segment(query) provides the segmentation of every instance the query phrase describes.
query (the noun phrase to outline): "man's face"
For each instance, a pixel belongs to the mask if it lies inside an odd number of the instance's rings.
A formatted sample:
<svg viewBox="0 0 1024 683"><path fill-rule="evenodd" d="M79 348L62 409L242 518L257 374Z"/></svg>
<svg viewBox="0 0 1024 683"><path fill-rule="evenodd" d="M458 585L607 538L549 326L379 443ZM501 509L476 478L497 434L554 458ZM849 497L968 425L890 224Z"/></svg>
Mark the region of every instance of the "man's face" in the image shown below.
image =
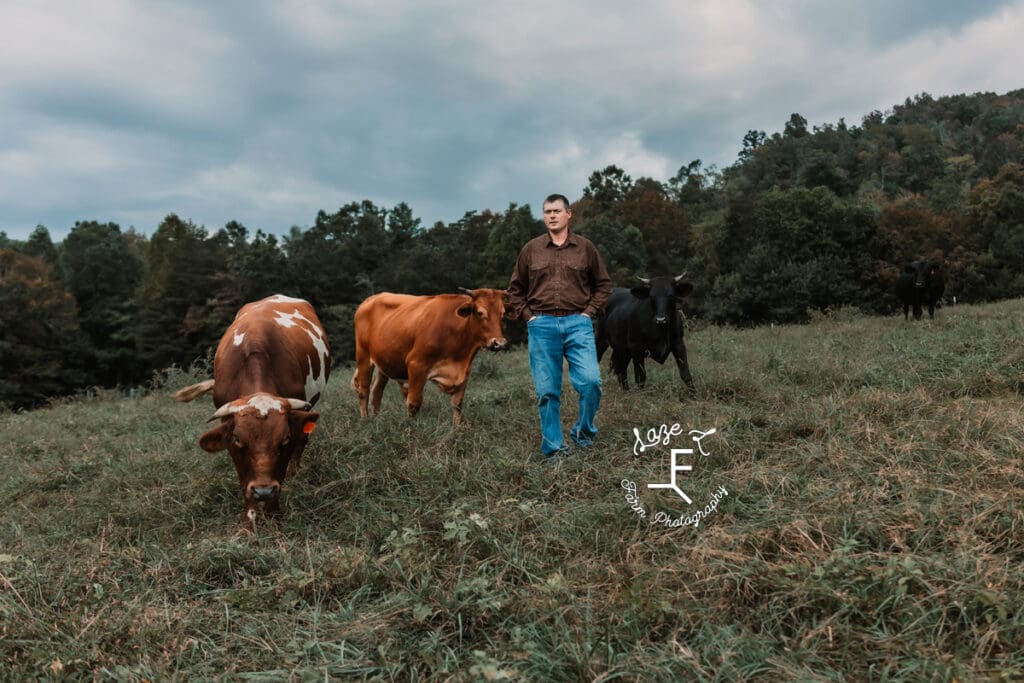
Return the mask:
<svg viewBox="0 0 1024 683"><path fill-rule="evenodd" d="M548 230L553 233L558 233L565 230L572 213L566 208L561 200L542 204L545 224Z"/></svg>

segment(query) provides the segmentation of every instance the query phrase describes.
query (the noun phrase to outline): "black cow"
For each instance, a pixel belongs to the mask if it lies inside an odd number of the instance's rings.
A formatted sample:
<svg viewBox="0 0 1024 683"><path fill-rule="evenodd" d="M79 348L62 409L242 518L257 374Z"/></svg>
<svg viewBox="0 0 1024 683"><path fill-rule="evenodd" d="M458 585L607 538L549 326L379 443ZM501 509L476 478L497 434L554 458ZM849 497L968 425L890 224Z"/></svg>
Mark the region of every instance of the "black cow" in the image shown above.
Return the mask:
<svg viewBox="0 0 1024 683"><path fill-rule="evenodd" d="M909 320L909 310L912 305L915 320L919 320L922 316L922 306L927 305L930 318L934 318L935 305L941 297L944 291L944 280L938 264L925 261L915 261L905 265L899 277L896 287L897 296L903 301L905 320Z"/></svg>
<svg viewBox="0 0 1024 683"><path fill-rule="evenodd" d="M626 377L629 361L633 361L635 382L641 389L646 382L645 357L649 356L661 365L671 352L675 358L681 379L693 394L695 389L688 365L681 320L676 307L676 300L692 292L692 284L681 280L685 274L675 277L638 278L642 284L630 289L615 287L606 305L605 315L599 321L597 327L597 352L599 361L608 347L612 348L611 367L623 388L628 388Z"/></svg>

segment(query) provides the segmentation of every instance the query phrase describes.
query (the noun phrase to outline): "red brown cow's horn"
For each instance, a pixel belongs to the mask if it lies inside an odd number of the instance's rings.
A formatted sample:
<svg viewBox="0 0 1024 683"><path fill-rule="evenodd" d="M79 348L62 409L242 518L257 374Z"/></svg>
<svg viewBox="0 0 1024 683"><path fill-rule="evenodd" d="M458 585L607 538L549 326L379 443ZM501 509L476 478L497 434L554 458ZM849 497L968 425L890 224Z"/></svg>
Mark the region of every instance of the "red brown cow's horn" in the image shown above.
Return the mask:
<svg viewBox="0 0 1024 683"><path fill-rule="evenodd" d="M463 293L475 298L474 292L471 290L466 288L460 287L456 288L462 293Z"/></svg>
<svg viewBox="0 0 1024 683"><path fill-rule="evenodd" d="M311 410L312 407L310 403L304 400L291 398L286 399L290 406L294 410L302 410L306 411Z"/></svg>

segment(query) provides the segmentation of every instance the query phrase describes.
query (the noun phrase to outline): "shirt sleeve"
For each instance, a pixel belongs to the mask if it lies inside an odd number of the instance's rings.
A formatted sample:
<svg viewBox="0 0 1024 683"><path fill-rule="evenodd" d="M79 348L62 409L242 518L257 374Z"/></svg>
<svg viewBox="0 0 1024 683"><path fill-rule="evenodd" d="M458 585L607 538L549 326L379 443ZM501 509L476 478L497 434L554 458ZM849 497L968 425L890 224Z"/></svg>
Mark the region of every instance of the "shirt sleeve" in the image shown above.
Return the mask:
<svg viewBox="0 0 1024 683"><path fill-rule="evenodd" d="M520 318L527 321L533 314L527 306L527 294L529 285L528 248L524 246L517 259L507 290L508 301L514 318Z"/></svg>
<svg viewBox="0 0 1024 683"><path fill-rule="evenodd" d="M612 292L612 283L600 254L596 247L591 243L590 248L590 260L589 269L591 280L591 296L587 306L583 312L591 318L595 318L603 312L606 303Z"/></svg>

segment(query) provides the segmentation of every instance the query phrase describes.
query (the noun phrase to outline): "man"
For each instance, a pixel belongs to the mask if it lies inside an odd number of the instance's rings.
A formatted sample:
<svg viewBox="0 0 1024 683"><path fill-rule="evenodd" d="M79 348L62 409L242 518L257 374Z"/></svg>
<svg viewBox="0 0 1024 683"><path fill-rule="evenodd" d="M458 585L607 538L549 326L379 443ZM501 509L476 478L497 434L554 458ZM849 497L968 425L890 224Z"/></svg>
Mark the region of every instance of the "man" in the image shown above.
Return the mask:
<svg viewBox="0 0 1024 683"><path fill-rule="evenodd" d="M570 231L568 225L571 215L569 200L561 194L552 194L543 202L543 214L547 232L529 241L520 252L508 289L508 297L512 315L527 320L530 367L537 395L542 436L541 449L550 464L557 462L569 451L563 440L560 412L563 357L568 360L570 380L579 397L579 418L569 434L578 446L591 446L597 431L594 421L600 403L601 385L592 321L602 310L612 290L611 280L596 248L589 240Z"/></svg>

